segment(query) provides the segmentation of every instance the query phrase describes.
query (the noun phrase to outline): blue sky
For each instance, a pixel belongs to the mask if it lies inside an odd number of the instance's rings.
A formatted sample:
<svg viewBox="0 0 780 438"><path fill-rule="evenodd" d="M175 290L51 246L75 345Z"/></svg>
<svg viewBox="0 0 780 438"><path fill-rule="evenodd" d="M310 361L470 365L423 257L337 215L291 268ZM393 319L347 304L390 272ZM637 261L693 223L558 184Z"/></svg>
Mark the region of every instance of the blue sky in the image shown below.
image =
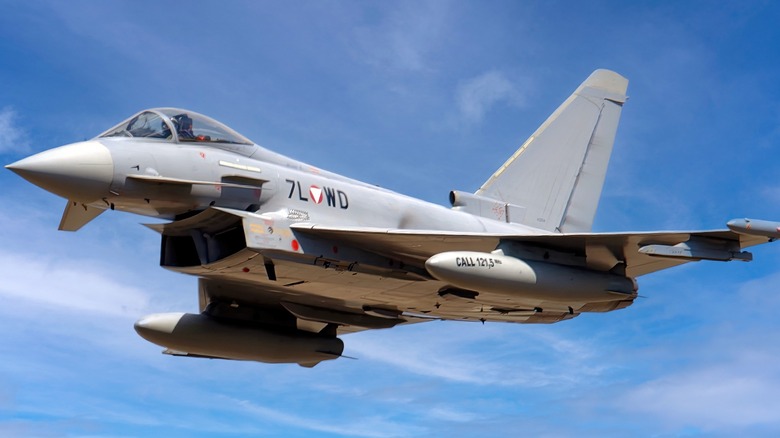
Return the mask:
<svg viewBox="0 0 780 438"><path fill-rule="evenodd" d="M629 91L595 227L597 231L722 228L731 217L780 218L780 80L780 5L775 2L503 2L427 1L401 2L0 1L0 162L7 164L35 152L92 137L142 108L161 106L185 107L214 117L266 147L321 167L443 205L450 189L474 191L595 68L611 68L630 78ZM639 279L641 299L628 309L547 326L439 322L346 336L346 354L360 359L331 361L314 367L171 358L134 334L132 322L149 312L197 311L195 279L158 268L158 236L141 225L145 218L108 212L75 234L55 231L65 202L2 170L0 203L0 436L318 436L381 437L408 436L776 436L780 431L780 246L757 246L753 263L695 263Z"/></svg>

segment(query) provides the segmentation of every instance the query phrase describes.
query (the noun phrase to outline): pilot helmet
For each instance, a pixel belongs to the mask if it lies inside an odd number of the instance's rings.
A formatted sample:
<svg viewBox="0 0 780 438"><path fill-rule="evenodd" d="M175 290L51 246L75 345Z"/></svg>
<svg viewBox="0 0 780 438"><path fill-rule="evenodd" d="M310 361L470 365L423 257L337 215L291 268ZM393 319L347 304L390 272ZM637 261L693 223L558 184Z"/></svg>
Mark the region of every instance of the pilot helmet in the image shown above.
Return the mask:
<svg viewBox="0 0 780 438"><path fill-rule="evenodd" d="M178 133L179 137L190 138L194 137L193 130L193 119L186 114L180 114L172 117L171 116L171 120L174 124Z"/></svg>

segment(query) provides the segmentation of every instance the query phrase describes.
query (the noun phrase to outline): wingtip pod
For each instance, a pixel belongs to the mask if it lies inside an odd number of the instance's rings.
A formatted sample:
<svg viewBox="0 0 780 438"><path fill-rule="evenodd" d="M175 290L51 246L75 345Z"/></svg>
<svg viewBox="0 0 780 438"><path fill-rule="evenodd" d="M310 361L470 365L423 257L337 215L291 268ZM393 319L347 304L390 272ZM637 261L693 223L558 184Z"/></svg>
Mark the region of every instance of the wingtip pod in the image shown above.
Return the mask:
<svg viewBox="0 0 780 438"><path fill-rule="evenodd" d="M727 223L728 228L737 233L741 234L757 236L763 236L773 240L780 238L780 222L762 220L743 218L745 219L733 219Z"/></svg>

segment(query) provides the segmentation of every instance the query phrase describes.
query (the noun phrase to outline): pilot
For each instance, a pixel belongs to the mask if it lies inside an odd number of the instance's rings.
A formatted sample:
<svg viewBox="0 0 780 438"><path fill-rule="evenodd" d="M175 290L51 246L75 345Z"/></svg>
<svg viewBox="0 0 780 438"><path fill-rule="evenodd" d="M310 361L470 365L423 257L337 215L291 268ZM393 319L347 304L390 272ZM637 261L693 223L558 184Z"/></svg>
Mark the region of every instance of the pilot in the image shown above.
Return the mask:
<svg viewBox="0 0 780 438"><path fill-rule="evenodd" d="M192 131L192 118L185 114L182 114L178 116L179 118L179 124L178 129L175 133L179 134L179 138L194 139L195 135Z"/></svg>
<svg viewBox="0 0 780 438"><path fill-rule="evenodd" d="M163 120L161 120L161 131L160 138L169 139L172 137L172 133L169 124L167 123Z"/></svg>
<svg viewBox="0 0 780 438"><path fill-rule="evenodd" d="M195 139L195 136L193 132L193 120L186 114L180 114L171 118L176 122L177 128L177 134L180 139Z"/></svg>

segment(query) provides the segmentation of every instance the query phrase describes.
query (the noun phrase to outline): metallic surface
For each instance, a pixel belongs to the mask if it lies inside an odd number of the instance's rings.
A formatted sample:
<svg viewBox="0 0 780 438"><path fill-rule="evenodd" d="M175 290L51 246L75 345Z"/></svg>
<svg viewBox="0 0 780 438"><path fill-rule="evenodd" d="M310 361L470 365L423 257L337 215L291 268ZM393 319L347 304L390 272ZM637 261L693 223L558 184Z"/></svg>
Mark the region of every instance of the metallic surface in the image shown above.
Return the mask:
<svg viewBox="0 0 780 438"><path fill-rule="evenodd" d="M36 185L50 192L71 200L84 203L89 203L97 201L107 196L114 172L112 156L108 148L97 141L87 141L59 147L39 153L16 162L6 167Z"/></svg>
<svg viewBox="0 0 780 438"><path fill-rule="evenodd" d="M135 329L140 336L149 341L174 351L200 357L258 361L272 363L298 363L302 365L315 364L323 360L337 359L343 351L343 343L339 338L320 336L308 332L292 331L278 331L260 326L240 326L221 323L210 316L181 313L167 313L146 316L135 323Z"/></svg>
<svg viewBox="0 0 780 438"><path fill-rule="evenodd" d="M526 261L501 254L464 251L454 251L437 254L425 261L426 268L435 278L457 287L469 290L490 292L533 300L557 301L567 305L573 302L590 302L615 301L617 295L623 294L623 298L636 298L636 289L634 283L626 277L605 272L599 272L576 267L542 262Z"/></svg>
<svg viewBox="0 0 780 438"><path fill-rule="evenodd" d="M737 233L755 236L762 236L773 239L780 238L780 222L762 220L750 219L733 219L727 223L728 228Z"/></svg>
<svg viewBox="0 0 780 438"><path fill-rule="evenodd" d="M629 81L612 71L596 70L474 194L453 190L449 209L323 170L258 146L220 122L184 109L162 108L143 110L91 140L46 151L6 166L29 181L68 200L59 228L74 232L107 210L129 212L170 221L148 226L161 235L160 264L167 269L199 277L198 298L200 314L156 314L136 322L137 333L174 355L294 363L308 366L340 356L344 345L337 335L440 319L483 322L550 323L571 319L584 312L605 312L630 307L637 295L637 277L696 260L750 260L745 248L780 238L780 223L737 219L728 223L731 230L590 233Z"/></svg>

